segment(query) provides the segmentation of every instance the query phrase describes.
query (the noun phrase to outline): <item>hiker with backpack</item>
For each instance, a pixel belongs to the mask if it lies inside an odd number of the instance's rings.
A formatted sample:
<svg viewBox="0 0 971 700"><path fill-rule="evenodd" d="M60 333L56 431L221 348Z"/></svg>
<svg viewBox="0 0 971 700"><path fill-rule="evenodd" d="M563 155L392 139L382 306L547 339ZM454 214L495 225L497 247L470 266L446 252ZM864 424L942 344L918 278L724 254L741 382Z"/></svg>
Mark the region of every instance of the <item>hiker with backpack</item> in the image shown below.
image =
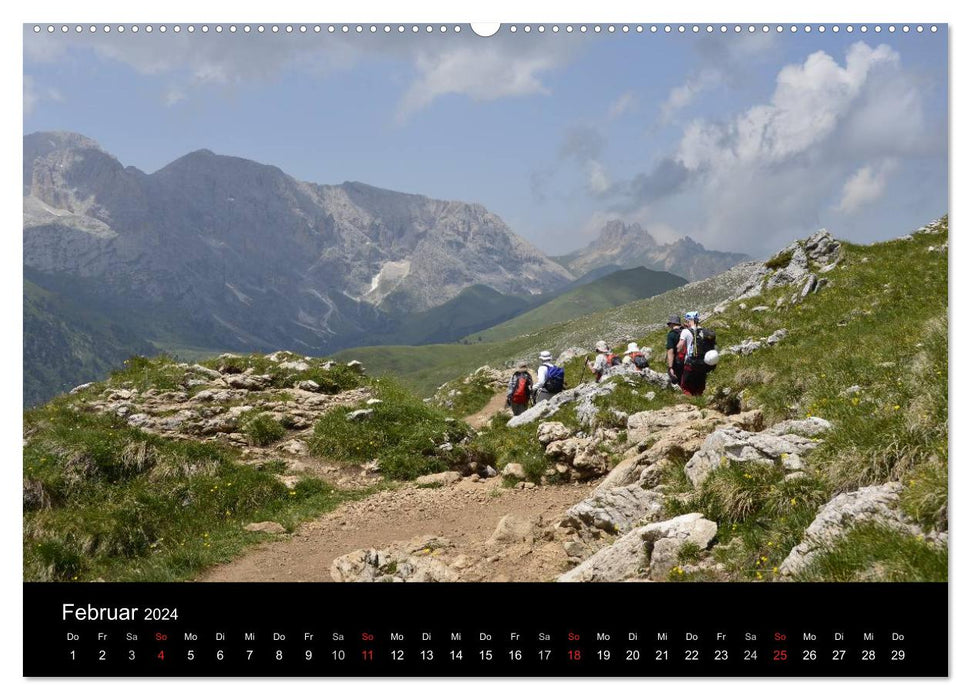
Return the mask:
<svg viewBox="0 0 971 700"><path fill-rule="evenodd" d="M595 351L597 354L593 361L587 358L585 363L588 369L594 374L596 382L599 382L607 368L620 363L620 358L613 354L610 350L605 341L601 340L595 344Z"/></svg>
<svg viewBox="0 0 971 700"><path fill-rule="evenodd" d="M642 371L647 368L649 364L647 356L638 346L636 342L629 342L622 360L622 364L634 366L638 371Z"/></svg>
<svg viewBox="0 0 971 700"><path fill-rule="evenodd" d="M681 320L679 315L671 315L667 324L668 330L666 341L666 354L669 382L674 385L680 385L684 365L683 358L678 358L678 346L682 329Z"/></svg>
<svg viewBox="0 0 971 700"><path fill-rule="evenodd" d="M564 369L552 363L552 354L544 349L539 356L540 364L537 371L537 379L533 399L534 405L547 400L563 390L565 378Z"/></svg>
<svg viewBox="0 0 971 700"><path fill-rule="evenodd" d="M684 394L692 396L701 396L705 390L707 375L718 362L718 354L715 348L715 335L713 331L700 327L700 316L698 312L688 312L684 315L686 327L682 329L677 348L677 354L683 361L683 369L680 386Z"/></svg>
<svg viewBox="0 0 971 700"><path fill-rule="evenodd" d="M507 394L506 403L511 409L514 416L519 415L527 409L532 396L533 382L526 363L522 362L517 370L511 377Z"/></svg>

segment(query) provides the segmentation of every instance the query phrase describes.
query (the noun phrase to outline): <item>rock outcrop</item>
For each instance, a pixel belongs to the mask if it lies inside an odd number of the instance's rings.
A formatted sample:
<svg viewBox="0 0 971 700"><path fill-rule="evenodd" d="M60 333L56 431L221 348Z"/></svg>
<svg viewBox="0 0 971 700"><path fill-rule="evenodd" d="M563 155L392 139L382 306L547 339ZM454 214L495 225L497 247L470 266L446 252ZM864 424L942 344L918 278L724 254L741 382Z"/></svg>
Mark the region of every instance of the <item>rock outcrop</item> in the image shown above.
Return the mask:
<svg viewBox="0 0 971 700"><path fill-rule="evenodd" d="M895 481L884 484L864 487L852 492L839 494L820 508L814 520L806 530L800 543L794 547L779 568L780 574L787 576L797 575L811 565L816 558L834 544L855 526L866 523L889 528L910 536L917 537L946 545L946 536L939 533L925 534L919 526L908 518L899 508L899 495L903 486Z"/></svg>
<svg viewBox="0 0 971 700"><path fill-rule="evenodd" d="M622 581L634 578L644 578L657 581L666 580L675 565L681 548L688 543L702 550L708 549L717 532L717 524L704 518L700 513L693 513L636 528L584 561L576 567L558 578L562 582Z"/></svg>
<svg viewBox="0 0 971 700"><path fill-rule="evenodd" d="M394 543L386 549L360 549L337 558L332 562L330 574L334 581L347 582L453 582L459 580L459 574L435 555L452 545L448 540L433 536L421 536L406 542Z"/></svg>
<svg viewBox="0 0 971 700"><path fill-rule="evenodd" d="M735 427L720 428L706 438L700 450L694 454L685 466L685 473L695 488L700 486L711 472L730 462L772 463L786 455L800 456L815 448L817 441L813 438L832 427L822 418L810 418L803 420L782 422L762 432L751 432Z"/></svg>
<svg viewBox="0 0 971 700"><path fill-rule="evenodd" d="M578 418L582 424L589 425L597 411L592 399L606 395L614 391L615 385L609 382L595 383L589 382L570 389L566 389L550 398L531 407L519 415L512 418L507 422L510 427L518 427L552 415L561 407L572 402Z"/></svg>
<svg viewBox="0 0 971 700"><path fill-rule="evenodd" d="M741 285L733 298L737 300L750 298L760 294L764 291L790 287L797 288L790 301L794 302L806 297L826 284L828 280L819 276L834 269L842 258L842 246L827 230L821 229L806 239L793 242L764 263ZM785 261L781 266L777 262Z"/></svg>

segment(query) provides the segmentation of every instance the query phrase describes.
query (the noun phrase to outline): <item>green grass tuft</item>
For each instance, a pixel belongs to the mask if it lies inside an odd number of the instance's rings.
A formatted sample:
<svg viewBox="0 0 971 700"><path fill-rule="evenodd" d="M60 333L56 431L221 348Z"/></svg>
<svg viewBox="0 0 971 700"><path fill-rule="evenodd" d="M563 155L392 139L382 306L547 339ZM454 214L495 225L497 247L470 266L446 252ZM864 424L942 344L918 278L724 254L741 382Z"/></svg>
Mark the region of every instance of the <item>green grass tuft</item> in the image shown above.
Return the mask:
<svg viewBox="0 0 971 700"><path fill-rule="evenodd" d="M266 413L257 412L253 415L245 418L242 422L242 430L252 444L258 446L266 446L278 441L286 434L286 428L278 421Z"/></svg>
<svg viewBox="0 0 971 700"><path fill-rule="evenodd" d="M459 444L471 434L467 425L449 416L443 411L428 405L389 379L381 379L374 382L374 394L383 402L369 407L374 413L361 420L349 421L346 417L348 413L362 407L344 407L331 410L316 423L310 445L313 454L338 461L360 463L376 459L383 474L392 479L412 479L420 475L448 470L466 455ZM439 449L444 443L452 443L452 452Z"/></svg>
<svg viewBox="0 0 971 700"><path fill-rule="evenodd" d="M903 534L895 530L870 524L855 527L824 553L818 556L798 578L807 581L831 581L835 582L878 581L902 582L907 581L946 581L948 576L948 553L946 547L932 545L922 538Z"/></svg>

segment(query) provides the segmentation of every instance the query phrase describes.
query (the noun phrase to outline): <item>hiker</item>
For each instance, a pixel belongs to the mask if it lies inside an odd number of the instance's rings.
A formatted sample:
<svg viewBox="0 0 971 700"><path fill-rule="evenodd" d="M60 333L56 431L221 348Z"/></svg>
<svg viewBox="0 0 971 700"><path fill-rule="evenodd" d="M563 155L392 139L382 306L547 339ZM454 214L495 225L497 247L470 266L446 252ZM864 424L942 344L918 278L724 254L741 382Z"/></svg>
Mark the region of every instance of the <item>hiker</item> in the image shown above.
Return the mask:
<svg viewBox="0 0 971 700"><path fill-rule="evenodd" d="M565 377L564 370L553 363L551 352L544 350L539 355L540 364L537 371L537 379L533 397L534 405L547 400L563 390Z"/></svg>
<svg viewBox="0 0 971 700"><path fill-rule="evenodd" d="M585 363L588 369L594 374L596 382L599 382L607 368L612 364L608 356L613 356L605 341L601 340L595 344L595 351L597 354L593 361L587 358Z"/></svg>
<svg viewBox="0 0 971 700"><path fill-rule="evenodd" d="M649 363L646 355L641 348L639 348L636 342L629 342L622 360L622 364L634 366L639 372L646 369Z"/></svg>
<svg viewBox="0 0 971 700"><path fill-rule="evenodd" d="M713 332L700 327L700 316L698 312L687 312L684 317L686 327L682 329L677 348L679 357L683 358L683 369L680 386L685 395L700 396L705 390L707 374L712 370L718 360L718 354L715 348L715 336Z"/></svg>
<svg viewBox="0 0 971 700"><path fill-rule="evenodd" d="M682 329L681 320L679 315L671 315L667 323L668 331L666 341L666 354L669 382L674 385L680 385L683 368L683 358L679 359L677 350Z"/></svg>
<svg viewBox="0 0 971 700"><path fill-rule="evenodd" d="M511 409L514 416L519 415L526 410L532 396L532 388L533 386L532 377L528 370L526 362L521 362L517 371L511 376L507 394L506 403Z"/></svg>

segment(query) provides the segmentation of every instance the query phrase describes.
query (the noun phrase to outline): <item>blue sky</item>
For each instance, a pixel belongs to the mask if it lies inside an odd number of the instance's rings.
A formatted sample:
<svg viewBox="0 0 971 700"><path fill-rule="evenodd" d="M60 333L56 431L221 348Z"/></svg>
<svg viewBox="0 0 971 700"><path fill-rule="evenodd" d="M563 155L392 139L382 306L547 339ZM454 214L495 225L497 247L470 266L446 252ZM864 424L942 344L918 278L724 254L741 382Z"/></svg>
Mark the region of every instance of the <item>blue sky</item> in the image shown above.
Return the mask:
<svg viewBox="0 0 971 700"><path fill-rule="evenodd" d="M479 202L504 218L516 232L553 254L587 244L607 218L641 222L661 241L688 235L712 248L764 255L822 226L847 239L865 242L898 236L947 211L947 38L944 26L936 33L785 33L698 34L508 32L484 39L471 33L331 34L184 33L35 34L27 27L24 34L24 132L67 129L92 137L125 164L150 172L199 147L273 164L299 179L328 184L352 180L438 198Z"/></svg>

